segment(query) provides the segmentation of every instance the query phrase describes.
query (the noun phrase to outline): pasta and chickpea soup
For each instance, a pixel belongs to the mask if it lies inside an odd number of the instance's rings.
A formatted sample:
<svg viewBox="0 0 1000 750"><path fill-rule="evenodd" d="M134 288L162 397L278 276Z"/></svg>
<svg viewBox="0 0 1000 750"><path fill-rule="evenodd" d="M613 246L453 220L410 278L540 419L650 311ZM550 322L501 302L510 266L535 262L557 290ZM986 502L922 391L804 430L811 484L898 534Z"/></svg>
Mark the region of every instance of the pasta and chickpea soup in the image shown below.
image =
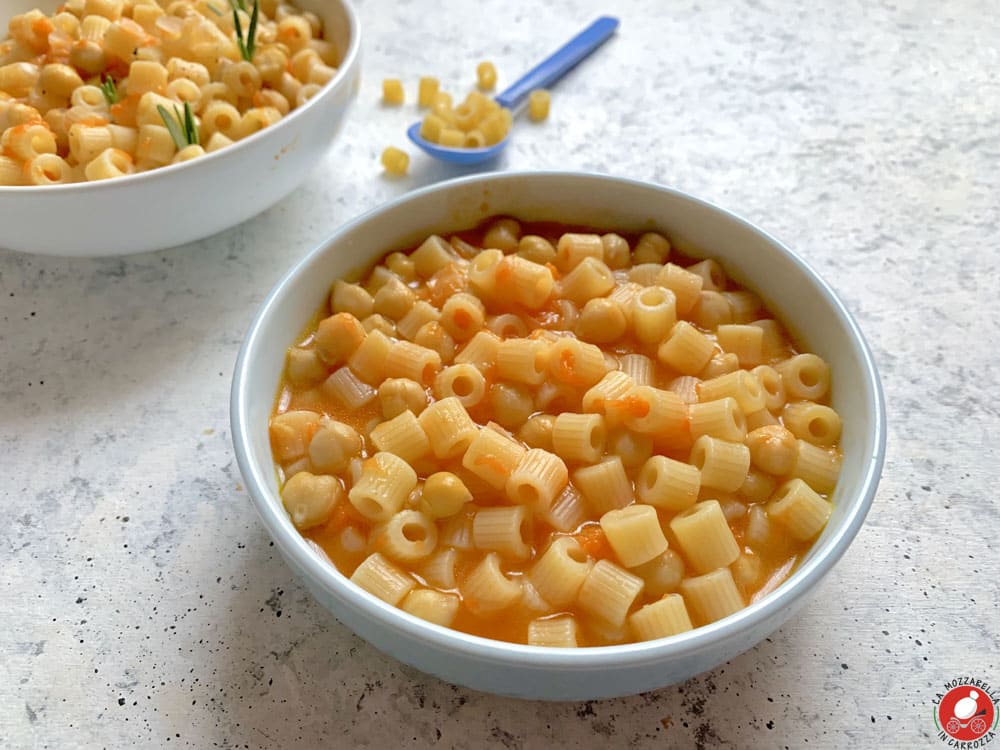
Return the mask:
<svg viewBox="0 0 1000 750"><path fill-rule="evenodd" d="M283 0L66 0L50 18L38 9L11 18L8 37L0 40L0 186L45 185L106 179L185 161L224 147L274 123L317 93L337 73L338 53L332 42L323 39L320 18Z"/></svg>
<svg viewBox="0 0 1000 750"><path fill-rule="evenodd" d="M826 524L840 464L840 418L828 404L830 368L818 355L797 352L782 325L769 315L756 295L729 281L717 261L681 258L662 234L622 235L500 217L473 231L428 238L412 252L392 252L359 283L335 282L326 305L290 350L269 430L285 507L296 527L346 575L369 593L422 619L485 637L534 645L571 647L614 644L670 636L725 617L772 590L786 578Z"/></svg>

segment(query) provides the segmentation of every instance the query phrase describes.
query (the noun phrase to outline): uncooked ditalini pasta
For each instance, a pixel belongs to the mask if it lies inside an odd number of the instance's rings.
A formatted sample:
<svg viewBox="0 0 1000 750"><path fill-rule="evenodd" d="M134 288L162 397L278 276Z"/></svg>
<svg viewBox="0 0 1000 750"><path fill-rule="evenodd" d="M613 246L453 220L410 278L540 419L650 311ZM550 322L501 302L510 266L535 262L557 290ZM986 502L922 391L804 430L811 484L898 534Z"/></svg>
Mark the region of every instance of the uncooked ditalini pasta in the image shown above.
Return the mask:
<svg viewBox="0 0 1000 750"><path fill-rule="evenodd" d="M327 559L363 590L430 624L532 646L575 648L672 637L731 615L788 576L833 515L844 425L831 400L830 366L817 355L801 351L757 295L734 284L718 262L686 259L662 232L596 232L500 217L475 230L431 235L411 249L388 248L383 261L358 278L333 280L323 309L287 350L281 387L268 428L284 507L291 521ZM424 83L428 113L465 138L477 98L454 107L432 81ZM120 134L76 129L73 149L94 152ZM214 85L209 73L174 62L166 70L166 84L181 77ZM141 65L133 73L156 102L161 71ZM32 145L9 135L4 159ZM69 86L55 70L46 72L53 86Z"/></svg>

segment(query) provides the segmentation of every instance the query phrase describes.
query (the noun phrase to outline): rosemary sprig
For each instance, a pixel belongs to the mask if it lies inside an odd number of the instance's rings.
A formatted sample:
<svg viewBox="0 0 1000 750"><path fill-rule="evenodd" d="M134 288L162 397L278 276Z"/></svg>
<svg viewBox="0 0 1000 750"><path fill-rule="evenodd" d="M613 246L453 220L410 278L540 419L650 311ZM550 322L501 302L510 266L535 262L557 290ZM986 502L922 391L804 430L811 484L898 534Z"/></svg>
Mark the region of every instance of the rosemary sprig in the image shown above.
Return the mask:
<svg viewBox="0 0 1000 750"><path fill-rule="evenodd" d="M244 60L252 63L256 43L255 38L258 21L259 11L259 0L254 0L248 31L245 37L237 9L236 4L237 2L240 9L247 12L243 0L231 0L234 4L233 9L233 17L237 40L241 54Z"/></svg>
<svg viewBox="0 0 1000 750"><path fill-rule="evenodd" d="M211 12L220 17L223 16L223 11L219 10L213 3L207 3L207 7Z"/></svg>
<svg viewBox="0 0 1000 750"><path fill-rule="evenodd" d="M230 5L234 10L238 9L248 13L245 0L230 0Z"/></svg>
<svg viewBox="0 0 1000 750"><path fill-rule="evenodd" d="M184 102L183 111L174 105L174 115L171 115L163 105L157 105L157 109L178 150L190 145L199 145L200 141L199 134L189 102Z"/></svg>
<svg viewBox="0 0 1000 750"><path fill-rule="evenodd" d="M109 106L118 102L119 96L114 79L108 76L99 86Z"/></svg>

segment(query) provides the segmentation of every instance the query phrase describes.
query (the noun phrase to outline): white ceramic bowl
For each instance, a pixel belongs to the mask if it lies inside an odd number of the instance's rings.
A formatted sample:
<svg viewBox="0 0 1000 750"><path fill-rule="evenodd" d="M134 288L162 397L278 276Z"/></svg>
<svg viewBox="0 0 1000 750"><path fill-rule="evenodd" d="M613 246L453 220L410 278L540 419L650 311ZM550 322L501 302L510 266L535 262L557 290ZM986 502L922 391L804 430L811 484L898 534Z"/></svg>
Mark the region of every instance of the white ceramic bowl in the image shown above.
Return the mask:
<svg viewBox="0 0 1000 750"><path fill-rule="evenodd" d="M480 690L519 697L562 700L595 699L636 693L675 683L712 668L755 645L791 616L845 551L862 524L874 496L883 461L885 432L884 406L875 365L858 328L832 290L795 254L767 234L727 211L671 189L607 176L572 173L509 173L477 176L448 182L414 192L350 222L305 257L271 291L249 329L236 366L231 403L232 431L238 462L256 508L282 555L322 604L346 625L383 651L427 673ZM832 364L834 406L843 417L844 466L833 498L835 509L827 527L794 574L773 593L729 618L672 638L618 646L576 649L528 647L480 638L430 624L370 596L313 553L281 506L268 436L268 421L288 346L322 303L334 279L375 263L385 252L414 245L430 233L468 228L495 214L627 230L660 229L676 240L685 240L719 260L734 279L756 290L801 341Z"/></svg>
<svg viewBox="0 0 1000 750"><path fill-rule="evenodd" d="M323 155L340 126L359 85L359 28L357 16L346 0L296 0L299 8L314 12L323 20L326 37L335 43L343 56L336 76L307 103L269 127L233 145L187 162L107 181L40 187L0 187L0 247L24 252L65 256L95 256L128 254L166 248L203 238L247 220L277 202L302 182ZM50 14L58 3L53 0L6 0L0 4L0 36L4 36L9 18L38 6Z"/></svg>

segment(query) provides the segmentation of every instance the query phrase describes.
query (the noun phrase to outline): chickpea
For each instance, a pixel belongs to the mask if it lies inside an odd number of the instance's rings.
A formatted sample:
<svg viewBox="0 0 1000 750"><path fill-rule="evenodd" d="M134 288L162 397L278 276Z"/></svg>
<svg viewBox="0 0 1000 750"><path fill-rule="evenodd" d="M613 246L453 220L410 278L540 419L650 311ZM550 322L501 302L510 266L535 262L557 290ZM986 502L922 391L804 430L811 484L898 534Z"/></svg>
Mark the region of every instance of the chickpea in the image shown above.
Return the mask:
<svg viewBox="0 0 1000 750"><path fill-rule="evenodd" d="M272 418L269 427L272 448L278 461L284 463L301 458L306 455L308 445L320 422L320 415L316 412L304 410L287 411Z"/></svg>
<svg viewBox="0 0 1000 750"><path fill-rule="evenodd" d="M332 420L325 420L316 432L309 444L308 452L313 465L318 471L334 474L342 472L346 469L351 458L360 454L362 447L362 440L359 434L351 427L343 423Z"/></svg>
<svg viewBox="0 0 1000 750"><path fill-rule="evenodd" d="M285 483L281 493L283 503L297 529L306 529L324 523L330 516L337 502L342 500L344 491L339 479L328 475L317 475L304 471L296 474Z"/></svg>
<svg viewBox="0 0 1000 750"><path fill-rule="evenodd" d="M590 343L601 344L610 343L620 338L626 332L627 322L624 313L616 303L606 298L595 298L588 301L581 312L575 326L575 331L578 337Z"/></svg>
<svg viewBox="0 0 1000 750"><path fill-rule="evenodd" d="M746 444L749 449L752 463L763 471L774 476L788 476L794 468L797 458L797 441L794 435L787 429L780 425L768 425L754 430L747 436Z"/></svg>
<svg viewBox="0 0 1000 750"><path fill-rule="evenodd" d="M378 394L384 419L389 420L408 410L417 416L423 411L427 404L427 395L424 389L416 382L405 378L391 378L386 380L379 386Z"/></svg>

